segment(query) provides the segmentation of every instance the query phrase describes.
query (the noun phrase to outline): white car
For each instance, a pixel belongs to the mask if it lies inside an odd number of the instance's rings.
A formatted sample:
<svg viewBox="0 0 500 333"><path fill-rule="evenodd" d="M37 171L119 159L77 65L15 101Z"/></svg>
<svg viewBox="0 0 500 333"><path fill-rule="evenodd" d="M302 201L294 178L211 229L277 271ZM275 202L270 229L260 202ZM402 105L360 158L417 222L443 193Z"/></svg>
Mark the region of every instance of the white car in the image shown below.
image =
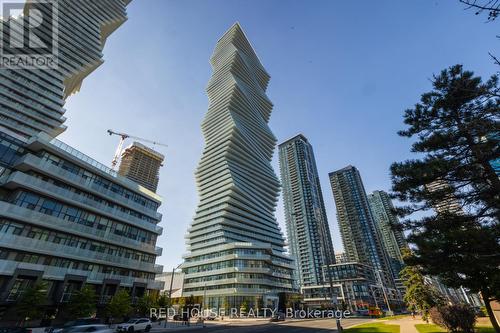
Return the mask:
<svg viewBox="0 0 500 333"><path fill-rule="evenodd" d="M92 324L88 325L83 325L68 327L62 330L63 333L114 333L113 329L111 329L108 325L96 324Z"/></svg>
<svg viewBox="0 0 500 333"><path fill-rule="evenodd" d="M125 323L118 324L117 327L116 331L119 332L131 332L140 331L149 332L151 328L152 325L150 320L146 318L133 318L135 319L131 319Z"/></svg>

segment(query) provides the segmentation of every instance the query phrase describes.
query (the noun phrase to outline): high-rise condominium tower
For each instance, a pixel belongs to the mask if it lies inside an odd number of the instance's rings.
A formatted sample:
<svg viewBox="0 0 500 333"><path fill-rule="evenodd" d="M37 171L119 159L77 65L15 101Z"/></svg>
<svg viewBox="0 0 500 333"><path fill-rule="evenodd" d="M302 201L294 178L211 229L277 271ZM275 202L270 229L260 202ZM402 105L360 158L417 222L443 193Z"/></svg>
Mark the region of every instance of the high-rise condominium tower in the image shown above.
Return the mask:
<svg viewBox="0 0 500 333"><path fill-rule="evenodd" d="M392 201L387 193L383 191L375 191L368 195L368 199L376 225L379 230L381 237L382 244L387 252L391 266L394 278L399 280L399 273L404 264L402 256L401 249L406 248L407 246L403 231L395 230L392 226L398 224L398 217L394 214Z"/></svg>
<svg viewBox="0 0 500 333"><path fill-rule="evenodd" d="M207 296L204 304L215 307L239 307L244 301L249 306L263 305L272 306L277 300L277 292L291 290L293 263L284 253L284 240L274 215L279 187L279 183L270 164L276 140L268 125L272 104L265 93L269 78L240 26L237 22L218 41L211 59L213 74L208 86L209 108L202 125L206 145L196 175L200 198L199 206L187 236L189 252L182 267L185 274L184 295Z"/></svg>
<svg viewBox="0 0 500 333"><path fill-rule="evenodd" d="M63 115L66 111L63 106L67 97L80 89L83 79L103 63L102 50L108 36L127 20L125 7L131 0L105 0L93 1L63 0L38 3L36 1L28 0L25 5L30 6L34 5L39 11L48 11L51 2L57 4L57 15L56 19L58 28L56 53L58 61L57 68L47 69L16 69L0 68L0 79L1 89L0 128L6 128L22 137L30 137L42 132L55 136L63 132L67 128L63 124L66 119ZM3 26L3 38L9 38L6 33L12 31L24 31L26 24L22 19L5 18L0 22ZM49 27L41 24L39 31L29 33L36 33L40 39L45 40L50 36L52 32L42 30Z"/></svg>
<svg viewBox="0 0 500 333"><path fill-rule="evenodd" d="M298 135L279 145L279 156L288 240L292 256L294 257L300 285L305 286L324 284L324 278L323 266L335 263L335 256L318 174L312 146L303 135Z"/></svg>
<svg viewBox="0 0 500 333"><path fill-rule="evenodd" d="M347 166L347 167L331 173L329 175L337 211L337 217L341 235L347 259L354 262L358 262L372 266L376 273L380 274L386 284L393 285L392 274L385 249L382 245L380 234L376 226L373 216L371 212L366 193L359 171L354 166Z"/></svg>
<svg viewBox="0 0 500 333"><path fill-rule="evenodd" d="M65 303L85 284L94 288L98 298L98 315L114 294L121 288L128 290L133 298L139 297L149 290L162 288L162 283L155 281L155 275L162 272L162 267L154 264L162 250L154 245L162 230L158 225L162 217L157 210L162 201L159 196L53 137L64 130L64 102L67 96L78 90L84 78L103 62L101 53L107 36L126 20L125 6L129 1L119 0L59 0L59 69L0 69L0 319L4 324L10 320L16 321L14 305L28 288L42 282L48 290L44 304L49 309L58 309L58 316L65 317Z"/></svg>
<svg viewBox="0 0 500 333"><path fill-rule="evenodd" d="M118 172L121 175L128 178L150 190L156 193L159 179L159 171L164 159L164 156L158 152L138 142L135 142L123 151L121 161Z"/></svg>

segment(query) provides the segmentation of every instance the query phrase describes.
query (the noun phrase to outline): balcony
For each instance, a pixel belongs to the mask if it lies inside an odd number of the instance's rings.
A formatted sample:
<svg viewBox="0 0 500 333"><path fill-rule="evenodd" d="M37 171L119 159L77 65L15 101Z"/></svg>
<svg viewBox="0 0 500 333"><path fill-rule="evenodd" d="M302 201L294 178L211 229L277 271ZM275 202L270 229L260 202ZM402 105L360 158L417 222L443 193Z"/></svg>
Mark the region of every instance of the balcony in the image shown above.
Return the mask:
<svg viewBox="0 0 500 333"><path fill-rule="evenodd" d="M62 202L66 202L72 205L103 214L104 212L109 218L118 219L123 222L134 226L139 227L154 233L158 232L158 226L152 223L140 219L129 214L125 213L117 208L112 208L102 203L97 202L89 198L84 196L59 187L44 181L40 179L18 171L16 171L10 175L5 184L6 187L11 188L15 188L16 184L26 188L31 189L39 193L44 193L51 197L53 197Z"/></svg>
<svg viewBox="0 0 500 333"><path fill-rule="evenodd" d="M157 247L128 238L124 237L108 232L104 232L100 230L80 224L37 212L5 202L0 201L0 210L4 216L24 221L43 227L53 229L57 229L71 233L80 236L94 239L98 241L105 241L114 245L123 246L146 252L151 254L155 253Z"/></svg>
<svg viewBox="0 0 500 333"><path fill-rule="evenodd" d="M51 140L48 144L61 150L77 158L80 162L84 161L83 162L89 165L114 178L115 181L125 186L133 191L137 192L151 199L156 201L161 202L161 197L155 193L141 186L127 178L120 175L116 171L111 169L103 164L93 159L87 155L64 143L54 138L46 138ZM43 140L43 134L36 139Z"/></svg>
<svg viewBox="0 0 500 333"><path fill-rule="evenodd" d="M50 266L17 262L9 260L0 260L0 274L5 275L13 275L16 269L25 269L39 271L43 271L43 279L52 280L58 280L63 281L67 274L87 277L87 282L91 283L102 284L105 279L120 280L120 286L132 287L134 283L142 283L147 284L147 289L162 289L164 285L164 282L160 281L136 278L129 276L124 276L79 270Z"/></svg>
<svg viewBox="0 0 500 333"><path fill-rule="evenodd" d="M93 182L58 167L47 161L43 160L36 156L31 154L26 154L15 164L14 168L25 171L30 169L39 170L43 173L47 174L54 178L62 180L71 185L85 190L121 205L129 207L159 221L162 217L160 213L139 204L134 201L103 187L97 185Z"/></svg>
<svg viewBox="0 0 500 333"><path fill-rule="evenodd" d="M54 243L46 241L39 240L8 234L0 234L0 244L11 249L16 249L20 251L33 252L59 257L75 259L76 260L126 268L132 268L148 272L161 273L163 269L162 266L144 262L138 261L132 259L88 250Z"/></svg>

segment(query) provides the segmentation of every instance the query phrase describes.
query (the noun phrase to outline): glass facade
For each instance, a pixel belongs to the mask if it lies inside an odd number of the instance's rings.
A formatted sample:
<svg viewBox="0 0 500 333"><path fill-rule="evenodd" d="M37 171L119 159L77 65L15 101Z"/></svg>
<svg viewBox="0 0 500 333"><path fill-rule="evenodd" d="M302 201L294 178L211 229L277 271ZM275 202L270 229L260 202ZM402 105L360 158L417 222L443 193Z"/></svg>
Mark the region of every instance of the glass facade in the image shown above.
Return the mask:
<svg viewBox="0 0 500 333"><path fill-rule="evenodd" d="M300 286L323 284L323 266L335 263L335 256L317 169L312 146L303 135L299 135L279 145L279 156L287 232L291 255L295 259L296 269Z"/></svg>
<svg viewBox="0 0 500 333"><path fill-rule="evenodd" d="M381 272L381 276L383 283L389 286L394 286L394 281L387 253L382 244L382 237L373 217L365 190L359 171L354 166L349 166L329 174L331 184L337 212L337 218L347 260L351 262L358 262L368 265Z"/></svg>
<svg viewBox="0 0 500 333"><path fill-rule="evenodd" d="M394 208L391 200L388 194L383 191L375 191L368 195L369 204L372 211L375 223L381 236L381 241L384 248L388 255L394 279L399 279L399 273L404 265L401 250L408 247L404 235L402 231L393 229L400 223L393 211Z"/></svg>

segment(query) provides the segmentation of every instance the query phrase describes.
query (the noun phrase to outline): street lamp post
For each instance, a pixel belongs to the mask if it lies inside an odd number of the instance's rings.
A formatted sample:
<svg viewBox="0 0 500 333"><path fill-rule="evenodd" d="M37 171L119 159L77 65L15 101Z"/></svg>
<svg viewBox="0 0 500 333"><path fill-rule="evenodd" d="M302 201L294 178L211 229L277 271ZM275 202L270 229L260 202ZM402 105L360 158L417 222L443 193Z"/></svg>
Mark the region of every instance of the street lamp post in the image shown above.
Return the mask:
<svg viewBox="0 0 500 333"><path fill-rule="evenodd" d="M170 281L169 292L168 306L166 315L165 319L165 323L164 327L166 328L168 322L168 318L169 308L170 308L172 304L172 299L171 301L172 294L173 282L175 271L183 264L179 264L178 266L172 269L172 273Z"/></svg>
<svg viewBox="0 0 500 333"><path fill-rule="evenodd" d="M380 273L382 271L378 269L374 270L376 271L380 285L382 289L383 293L386 303L388 310L388 312L392 314L392 310L391 310L387 295L385 289Z"/></svg>

